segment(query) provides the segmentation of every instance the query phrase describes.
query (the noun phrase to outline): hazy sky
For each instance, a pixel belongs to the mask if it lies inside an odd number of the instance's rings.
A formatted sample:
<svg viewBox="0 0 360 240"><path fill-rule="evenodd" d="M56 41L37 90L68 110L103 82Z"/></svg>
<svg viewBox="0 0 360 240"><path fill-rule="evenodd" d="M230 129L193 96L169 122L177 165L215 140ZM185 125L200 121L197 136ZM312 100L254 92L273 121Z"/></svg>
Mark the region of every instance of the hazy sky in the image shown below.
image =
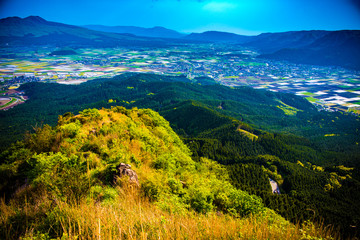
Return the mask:
<svg viewBox="0 0 360 240"><path fill-rule="evenodd" d="M327 30L360 29L360 0L0 0L0 18L12 16L26 17L30 15L40 16L47 20L76 25L92 24L134 26L148 27L161 26L183 32L199 32L210 30L228 31L241 34L252 35L264 32L277 32L295 30L311 30L316 29Z"/></svg>

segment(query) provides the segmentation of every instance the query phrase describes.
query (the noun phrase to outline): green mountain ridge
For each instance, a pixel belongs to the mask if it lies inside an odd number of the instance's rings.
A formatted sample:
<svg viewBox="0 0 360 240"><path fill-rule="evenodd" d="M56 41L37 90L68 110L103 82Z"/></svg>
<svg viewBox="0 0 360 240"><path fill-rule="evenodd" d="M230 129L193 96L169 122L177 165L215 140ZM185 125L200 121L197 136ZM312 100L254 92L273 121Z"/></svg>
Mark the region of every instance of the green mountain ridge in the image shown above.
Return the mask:
<svg viewBox="0 0 360 240"><path fill-rule="evenodd" d="M29 130L38 123L55 123L57 116L66 112L77 112L85 108L99 108L114 105L123 105L127 107L133 107L150 108L160 112L164 109L171 110L173 104L178 104L183 101L192 100L199 102L215 111L242 121L266 131L290 133L323 141L330 140L325 134L336 134L332 139L343 143L337 147L346 145L350 147L360 140L356 140L356 131L359 127L359 120L355 117L338 113L318 112L315 107L304 99L290 94L276 93L244 87L235 89L218 85L198 85L202 82L192 82L184 77L172 77L149 74L124 74L110 79L96 80L76 86L66 86L58 84L31 83L23 85L21 89L25 91L30 100L24 104L8 111L0 113L1 121L5 121L1 125L1 131L4 139L10 139L6 136L20 136L25 130ZM279 101L300 110L294 115L289 115L281 109ZM7 140L3 140L1 145L6 146ZM109 104L109 98L117 101Z"/></svg>
<svg viewBox="0 0 360 240"><path fill-rule="evenodd" d="M30 16L25 18L11 17L0 19L0 43L5 46L15 46L48 45L63 46L71 46L75 47L82 46L94 47L95 46L107 47L126 46L130 47L143 46L164 46L168 44L167 42L160 38L153 38L136 36L131 34L126 34L106 32L92 30L77 26L54 22L49 21L37 16ZM181 40L173 40L176 42L185 42Z"/></svg>
<svg viewBox="0 0 360 240"><path fill-rule="evenodd" d="M162 27L157 26L155 27L149 28L130 26L115 26L93 25L84 25L83 27L94 30L106 32L121 33L128 33L133 34L139 36L151 37L166 38L179 38L185 35L173 30Z"/></svg>
<svg viewBox="0 0 360 240"><path fill-rule="evenodd" d="M70 209L84 201L88 203L84 206L91 207L91 201L101 202L106 208L118 204L119 199L129 198L129 195L123 195L123 191L128 187L134 187L126 177L117 177L117 167L120 163L131 164L138 177L140 186L139 193L160 209L175 214L185 214L190 211L201 213L222 212L233 217L247 217L252 214L262 218L270 218L274 228L289 226L287 222L263 205L260 198L235 188L230 184L226 169L214 162L205 158L194 161L190 156L190 151L170 127L168 122L157 113L148 109L132 109L128 110L123 107L114 107L110 109L85 109L78 115L66 114L59 117L58 123L54 128L46 125L27 137L23 142L19 142L1 156L6 161L0 166L1 180L0 192L11 195L9 207L5 207L4 202L0 208L4 215L0 219L0 235L2 239L9 239L34 236L32 232L36 232L35 237L45 236L53 238L63 237L69 234L61 221L62 214L67 215L69 221L76 225L80 218L76 219L65 209ZM27 198L26 207L15 204L22 201L23 197ZM74 230L78 232L79 225ZM41 209L36 208L40 205Z"/></svg>
<svg viewBox="0 0 360 240"><path fill-rule="evenodd" d="M360 207L357 200L360 186L358 138L359 118L354 116L340 113L318 112L312 105L302 98L289 94L276 93L248 88L231 88L218 85L201 85L201 79L190 80L182 76L176 77L148 74L125 74L109 79L100 79L74 86L66 86L58 84L38 83L24 84L22 88L30 98L26 103L8 111L0 113L2 141L4 145L14 138L16 131L19 137L37 123L49 123L54 125L59 115L68 112L77 113L87 108L115 107L121 105L127 108L137 107L154 109L170 122L171 127L179 134L192 152L192 159L198 163L203 158L208 158L226 166L232 184L240 189L245 190L262 198L264 205L274 210L287 219L294 222L307 220L320 221L341 228L340 232L346 236L353 236L357 230L349 226L359 226ZM273 195L269 187L268 177L278 182L282 195ZM284 107L296 109L295 115L287 113ZM249 135L258 136L250 139ZM309 207L315 212L308 211ZM336 135L325 136L331 133Z"/></svg>

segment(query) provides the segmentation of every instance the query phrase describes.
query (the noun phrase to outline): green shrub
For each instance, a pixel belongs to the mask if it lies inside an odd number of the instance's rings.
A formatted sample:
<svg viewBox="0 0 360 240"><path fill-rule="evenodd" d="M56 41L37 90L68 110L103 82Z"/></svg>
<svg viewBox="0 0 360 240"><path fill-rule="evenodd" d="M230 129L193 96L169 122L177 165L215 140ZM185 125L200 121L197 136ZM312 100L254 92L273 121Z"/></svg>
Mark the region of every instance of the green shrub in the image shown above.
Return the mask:
<svg viewBox="0 0 360 240"><path fill-rule="evenodd" d="M79 161L79 157L75 155L68 157L59 152L57 153L49 153L35 154L31 160L33 168L30 174L32 181L35 185L44 185L49 191L54 193L58 196L67 199L79 200L83 195L87 193L90 179L83 173L86 171L86 166Z"/></svg>
<svg viewBox="0 0 360 240"><path fill-rule="evenodd" d="M200 213L205 213L210 212L213 208L214 207L212 203L213 203L213 197L210 193L205 191L201 189L194 189L194 190L190 192L190 204L192 208L196 211Z"/></svg>
<svg viewBox="0 0 360 240"><path fill-rule="evenodd" d="M143 193L145 197L147 197L152 201L154 201L158 199L160 195L160 187L155 184L154 182L147 180L141 184L141 188L142 192Z"/></svg>
<svg viewBox="0 0 360 240"><path fill-rule="evenodd" d="M80 124L79 120L75 120L77 121L66 124L60 126L60 129L63 134L65 137L74 138L77 134L79 131L81 127L81 122Z"/></svg>
<svg viewBox="0 0 360 240"><path fill-rule="evenodd" d="M86 109L82 111L79 112L81 117L85 118L89 118L91 120L101 120L102 118L101 113L100 115L99 110L94 108L95 109Z"/></svg>
<svg viewBox="0 0 360 240"><path fill-rule="evenodd" d="M89 191L90 199L93 199L97 201L106 202L104 203L109 203L114 201L118 195L117 191L112 187L106 186L108 187L104 187L99 185L94 185L96 186L92 186Z"/></svg>

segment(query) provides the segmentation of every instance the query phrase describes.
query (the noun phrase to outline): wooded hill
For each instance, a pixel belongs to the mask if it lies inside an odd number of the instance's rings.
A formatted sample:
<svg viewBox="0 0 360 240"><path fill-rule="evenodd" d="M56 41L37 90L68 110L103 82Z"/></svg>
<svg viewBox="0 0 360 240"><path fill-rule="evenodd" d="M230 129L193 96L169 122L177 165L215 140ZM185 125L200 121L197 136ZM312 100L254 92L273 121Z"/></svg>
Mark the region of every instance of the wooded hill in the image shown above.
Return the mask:
<svg viewBox="0 0 360 240"><path fill-rule="evenodd" d="M67 86L58 84L38 83L25 84L21 88L30 98L26 103L8 111L0 113L1 125L1 143L5 144L20 138L25 130L31 130L31 126L46 124L55 125L59 115L69 111L75 114L84 109L118 106L149 108L159 112L182 138L192 153L192 159L198 163L204 157L225 165L229 175L230 182L237 188L259 196L265 205L292 222L309 220L314 221L322 221L326 224L332 224L344 236L355 236L360 219L359 192L360 186L358 136L359 118L345 113L320 112L304 99L293 95L256 90L247 87L231 88L217 85L210 79L205 78L190 80L184 77L173 77L148 74L125 74L109 79L100 79L74 86ZM280 195L272 194L269 182L269 177L280 184ZM2 159L8 159L14 156L11 149L3 152Z"/></svg>
<svg viewBox="0 0 360 240"><path fill-rule="evenodd" d="M189 41L178 39L170 42L160 38L153 38L136 36L131 34L125 34L97 31L77 26L48 21L38 16L30 16L25 18L15 17L11 17L0 19L0 46L12 47L13 46L43 46L72 47L76 48L80 46L83 47L112 47L123 46L131 48L132 47L156 47L167 46L176 43L185 43Z"/></svg>
<svg viewBox="0 0 360 240"><path fill-rule="evenodd" d="M4 188L11 194L6 203L2 198L0 206L0 238L5 239L15 239L19 238L32 239L76 239L117 239L121 238L172 239L263 238L289 238L300 239L306 237L330 237L330 232L323 228L317 228L311 223L302 224L302 228L291 224L271 210L265 207L260 198L238 189L231 185L227 171L223 166L207 158L192 159L188 148L170 127L168 122L153 110L135 108L128 110L123 107L113 107L109 109L85 109L78 115L66 114L60 117L56 127L45 126L15 145L3 155L5 161L0 167L1 184L0 189L3 193ZM121 166L126 166L128 174L119 171Z"/></svg>

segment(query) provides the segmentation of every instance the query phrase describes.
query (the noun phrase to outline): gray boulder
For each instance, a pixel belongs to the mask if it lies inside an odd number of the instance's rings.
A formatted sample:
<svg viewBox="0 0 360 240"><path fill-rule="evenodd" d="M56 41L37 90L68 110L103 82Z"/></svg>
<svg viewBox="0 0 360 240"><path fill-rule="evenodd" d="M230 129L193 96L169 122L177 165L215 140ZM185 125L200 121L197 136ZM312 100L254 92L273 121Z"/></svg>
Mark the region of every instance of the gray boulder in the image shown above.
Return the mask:
<svg viewBox="0 0 360 240"><path fill-rule="evenodd" d="M130 184L131 183L135 183L133 184L139 185L138 178L138 177L135 171L131 169L131 165L123 163L120 163L116 168L117 170L117 174L116 172L115 178L116 180L116 177L123 178L124 176L128 176Z"/></svg>

